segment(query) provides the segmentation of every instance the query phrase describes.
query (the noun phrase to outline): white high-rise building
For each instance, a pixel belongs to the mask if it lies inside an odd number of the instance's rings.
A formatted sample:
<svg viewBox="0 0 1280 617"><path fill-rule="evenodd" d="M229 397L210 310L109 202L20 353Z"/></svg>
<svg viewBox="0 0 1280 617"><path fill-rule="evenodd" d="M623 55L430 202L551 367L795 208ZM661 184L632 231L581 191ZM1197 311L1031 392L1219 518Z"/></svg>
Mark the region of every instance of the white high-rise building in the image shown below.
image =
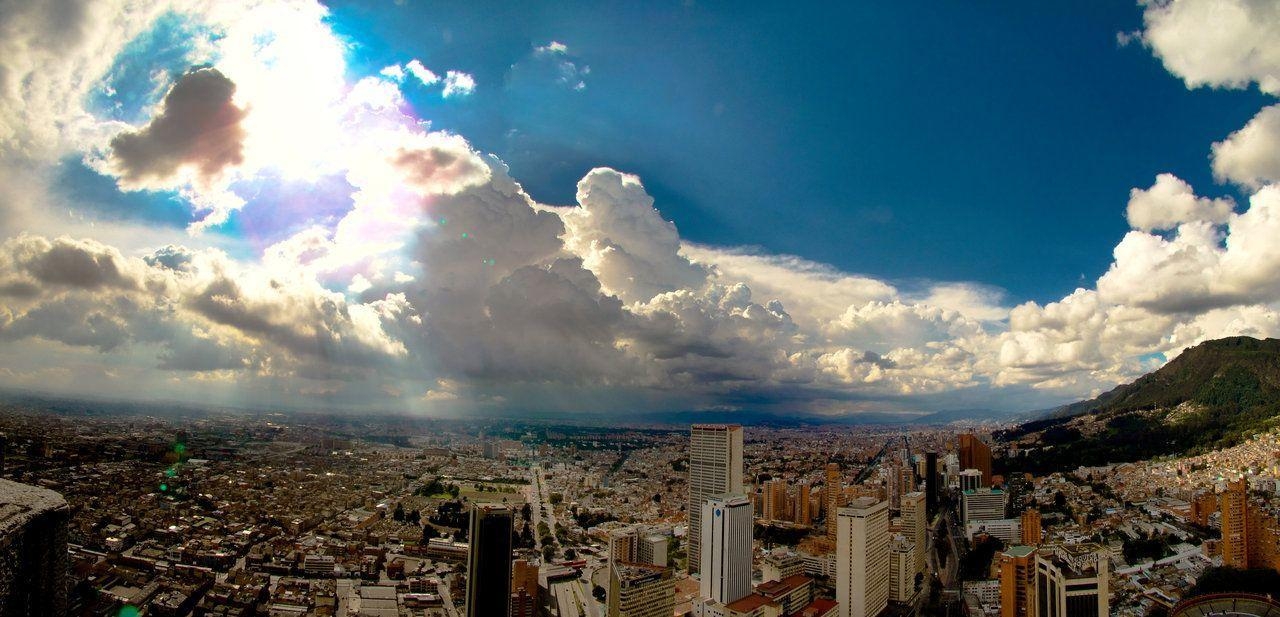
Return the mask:
<svg viewBox="0 0 1280 617"><path fill-rule="evenodd" d="M710 498L743 493L743 433L741 425L713 424L694 424L691 429L691 441L689 467L689 505L687 509L689 520L688 568L690 573L700 573L702 553L701 536L703 526L701 518L704 502Z"/></svg>
<svg viewBox="0 0 1280 617"><path fill-rule="evenodd" d="M700 596L706 604L727 605L752 593L752 535L754 522L752 505L745 495L727 495L708 499L702 507L702 570L700 580Z"/></svg>
<svg viewBox="0 0 1280 617"><path fill-rule="evenodd" d="M847 507L838 508L836 557L837 565L836 593L840 617L874 617L886 608L890 596L889 503L868 497L854 499Z"/></svg>
<svg viewBox="0 0 1280 617"><path fill-rule="evenodd" d="M1007 496L1001 489L983 488L962 491L962 520L966 523L979 520L999 520L1005 518Z"/></svg>
<svg viewBox="0 0 1280 617"><path fill-rule="evenodd" d="M890 546L890 600L895 602L904 603L909 602L913 599L915 591L915 578L917 573L914 562L915 548L914 544L902 536L895 536Z"/></svg>
<svg viewBox="0 0 1280 617"><path fill-rule="evenodd" d="M1055 545L1044 547L1035 553L1035 614L1039 617L1101 617L1109 614L1109 551L1099 544L1090 542L1072 545Z"/></svg>
<svg viewBox="0 0 1280 617"><path fill-rule="evenodd" d="M902 498L901 510L903 531L908 541L912 542L914 546L913 564L917 572L924 572L926 567L927 535L926 506L924 492L907 492Z"/></svg>
<svg viewBox="0 0 1280 617"><path fill-rule="evenodd" d="M668 566L668 553L669 539L667 535L659 534L648 534L640 537L638 547L637 555L639 563L644 563L662 566Z"/></svg>

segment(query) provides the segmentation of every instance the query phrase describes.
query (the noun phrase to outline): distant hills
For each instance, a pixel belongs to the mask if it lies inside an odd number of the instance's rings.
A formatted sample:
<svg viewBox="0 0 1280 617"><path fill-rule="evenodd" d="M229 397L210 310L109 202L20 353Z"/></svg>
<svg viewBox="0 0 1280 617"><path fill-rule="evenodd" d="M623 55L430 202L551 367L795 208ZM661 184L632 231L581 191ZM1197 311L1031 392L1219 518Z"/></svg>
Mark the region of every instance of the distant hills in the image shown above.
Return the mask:
<svg viewBox="0 0 1280 617"><path fill-rule="evenodd" d="M1031 471L1073 468L1078 466L1134 461L1163 455L1195 453L1233 446L1254 433L1272 428L1280 421L1280 340L1233 337L1205 342L1188 349L1161 368L1127 385L1122 385L1094 399L1078 402L1052 410L1046 417L1026 423L997 435L998 439L1033 449L1025 458L1006 461L1008 469Z"/></svg>

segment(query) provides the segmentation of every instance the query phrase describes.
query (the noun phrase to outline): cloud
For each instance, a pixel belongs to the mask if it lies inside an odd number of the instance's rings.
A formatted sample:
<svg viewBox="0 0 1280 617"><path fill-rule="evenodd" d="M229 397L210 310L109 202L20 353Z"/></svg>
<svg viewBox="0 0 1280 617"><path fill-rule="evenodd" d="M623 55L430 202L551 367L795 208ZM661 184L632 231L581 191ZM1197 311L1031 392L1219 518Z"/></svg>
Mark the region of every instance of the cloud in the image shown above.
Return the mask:
<svg viewBox="0 0 1280 617"><path fill-rule="evenodd" d="M1143 0L1145 29L1142 33L1142 40L1164 64L1167 70L1183 79L1189 89L1204 86L1231 88L1243 88L1255 82L1263 92L1280 95L1280 5L1270 0Z"/></svg>
<svg viewBox="0 0 1280 617"><path fill-rule="evenodd" d="M1267 187L1251 196L1248 211L1230 216L1223 230L1207 222L1197 221L1182 223L1170 239L1140 231L1130 231L1115 249L1115 262L1098 282L1098 291L1108 302L1133 305L1163 313L1189 312L1280 299L1280 249L1274 241L1280 232L1280 188Z"/></svg>
<svg viewBox="0 0 1280 617"><path fill-rule="evenodd" d="M560 212L566 226L565 242L569 249L582 257L588 269L596 275L607 291L628 302L649 300L656 294L680 289L700 287L707 278L707 269L692 263L680 253L680 239L674 224L663 219L638 177L599 167L589 172L577 185L577 199L579 207Z"/></svg>
<svg viewBox="0 0 1280 617"><path fill-rule="evenodd" d="M145 30L166 7L162 4L127 2L120 0L71 0L55 3L34 1L8 1L0 13L0 148L7 157L15 156L41 158L57 157L68 150L97 144L108 131L82 107L100 75L104 75L127 42Z"/></svg>
<svg viewBox="0 0 1280 617"><path fill-rule="evenodd" d="M1230 181L1255 189L1269 183L1280 181L1280 105L1273 105L1262 110L1242 128L1212 146L1212 160L1215 177L1221 181Z"/></svg>
<svg viewBox="0 0 1280 617"><path fill-rule="evenodd" d="M1233 212L1235 204L1230 198L1211 199L1196 196L1189 184L1173 175L1165 173L1158 175L1154 184L1148 189L1132 188L1126 214L1129 223L1134 229L1149 231L1173 229L1183 223L1200 221L1216 224L1225 223Z"/></svg>
<svg viewBox="0 0 1280 617"><path fill-rule="evenodd" d="M474 92L476 85L474 78L468 73L452 70L448 70L444 79L444 88L442 94L443 98L449 98L461 96L469 96Z"/></svg>
<svg viewBox="0 0 1280 617"><path fill-rule="evenodd" d="M278 401L437 410L753 408L816 413L1047 405L1105 389L1153 368L1188 345L1216 336L1280 334L1280 195L1269 155L1275 114L1271 107L1214 147L1214 172L1251 190L1248 202L1198 196L1187 183L1168 173L1129 194L1126 214L1132 230L1117 243L1109 270L1095 282L1057 300L1018 303L998 288L972 281L892 281L749 247L712 247L685 241L637 176L604 167L582 176L572 206L537 204L500 160L414 116L403 92L413 80L451 97L472 93L476 82L459 70L437 75L416 59L349 83L344 42L331 31L319 3L267 1L179 8L220 35L202 43L213 63L177 80L142 129L95 117L74 104L41 111L3 91L0 182L5 213L75 208L41 194L39 144L91 159L111 144L108 161L126 188L162 188L204 218L195 228L217 225L239 208L253 243L219 232L191 238L138 226L80 225L67 235L59 218L0 242L0 338L11 352L0 358L0 383L129 394L139 389L209 400ZM1238 2L1210 10L1194 0L1146 4L1146 29L1136 35L1189 84L1239 88L1253 80L1269 87L1268 37L1256 37L1231 11L1262 17L1268 7ZM149 11L106 29L95 5L79 5L63 25L41 22L57 17L27 5L0 18L22 43L0 65L75 102L102 80L114 54L148 23ZM561 42L534 47L508 74L507 92L574 98L590 69ZM1187 29L1200 9L1200 19L1238 29L1233 40ZM68 44L57 49L13 29L16 22ZM40 61L61 77L47 83L34 73ZM282 203L292 197L308 206L301 216Z"/></svg>
<svg viewBox="0 0 1280 617"><path fill-rule="evenodd" d="M428 69L416 58L406 64L404 68L420 82L424 85L433 85L441 80L435 73Z"/></svg>
<svg viewBox="0 0 1280 617"><path fill-rule="evenodd" d="M508 79L508 86L521 90L528 89L533 91L544 90L549 86L577 92L585 90L587 86L586 80L592 69L582 59L571 53L567 45L557 41L552 41L544 45L534 47L531 54L512 66Z"/></svg>
<svg viewBox="0 0 1280 617"><path fill-rule="evenodd" d="M157 113L148 125L137 131L124 132L111 140L108 168L119 177L122 189L165 188L181 183L184 175L189 174L202 185L213 185L226 168L242 163L245 132L241 123L247 113L232 103L236 85L215 69L203 68L191 71L181 77L167 93Z"/></svg>

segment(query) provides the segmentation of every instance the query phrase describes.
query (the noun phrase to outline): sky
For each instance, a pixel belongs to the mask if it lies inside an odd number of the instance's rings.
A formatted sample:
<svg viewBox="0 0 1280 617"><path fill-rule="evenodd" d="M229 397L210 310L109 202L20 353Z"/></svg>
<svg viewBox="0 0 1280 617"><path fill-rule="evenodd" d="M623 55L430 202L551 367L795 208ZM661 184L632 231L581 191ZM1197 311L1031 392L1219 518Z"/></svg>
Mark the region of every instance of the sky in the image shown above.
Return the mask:
<svg viewBox="0 0 1280 617"><path fill-rule="evenodd" d="M16 1L0 15L0 350L0 388L62 395L421 414L636 414L677 411L846 417L868 412L1015 411L1045 408L1097 394L1157 368L1189 346L1226 335L1276 336L1280 327L1280 76L1280 5L1264 0L1184 0L1107 3L878 3L838 6L698 2L580 3L251 1Z"/></svg>

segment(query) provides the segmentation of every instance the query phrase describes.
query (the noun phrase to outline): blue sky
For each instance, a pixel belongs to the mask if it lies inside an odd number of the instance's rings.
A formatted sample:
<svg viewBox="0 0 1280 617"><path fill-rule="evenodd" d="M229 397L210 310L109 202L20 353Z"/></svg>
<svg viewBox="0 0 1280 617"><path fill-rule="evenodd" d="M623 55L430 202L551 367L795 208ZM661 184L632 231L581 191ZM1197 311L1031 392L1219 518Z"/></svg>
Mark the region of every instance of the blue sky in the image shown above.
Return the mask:
<svg viewBox="0 0 1280 617"><path fill-rule="evenodd" d="M1130 187L1149 185L1157 173L1174 172L1205 194L1234 194L1231 187L1216 186L1207 164L1208 146L1243 125L1268 98L1256 91L1189 90L1139 43L1120 46L1116 34L1141 28L1141 7L1118 2L1028 3L1013 9L1003 3L840 3L801 10L782 3L468 3L410 1L399 6L364 2L332 2L334 28L353 42L351 70L368 73L409 57L470 71L480 84L471 100L451 102L411 88L408 96L436 128L459 132L485 151L499 154L534 197L552 203L572 203L575 180L601 164L638 174L685 239L718 245L757 246L899 281L918 279L979 281L1006 289L1013 300L1051 301L1101 276L1111 261L1110 250L1125 232L1124 205ZM582 91L519 79L534 46L564 42L574 63L591 66Z"/></svg>

